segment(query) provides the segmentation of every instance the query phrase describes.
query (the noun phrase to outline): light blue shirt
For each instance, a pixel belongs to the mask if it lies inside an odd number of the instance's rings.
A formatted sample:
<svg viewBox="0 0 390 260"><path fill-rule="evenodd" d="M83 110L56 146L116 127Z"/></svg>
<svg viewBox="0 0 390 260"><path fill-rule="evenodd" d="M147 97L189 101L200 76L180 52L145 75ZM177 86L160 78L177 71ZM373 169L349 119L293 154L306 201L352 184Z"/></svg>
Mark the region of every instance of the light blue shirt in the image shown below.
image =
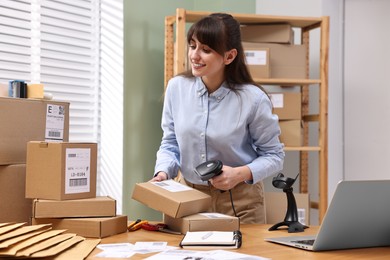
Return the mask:
<svg viewBox="0 0 390 260"><path fill-rule="evenodd" d="M207 182L201 180L193 170L196 166L208 160L221 160L224 165L234 167L246 165L250 168L253 178L251 183L255 183L282 170L284 158L283 144L279 140L280 130L277 116L273 114L271 101L261 89L253 85L243 85L237 93L231 90L224 84L216 91L209 95L205 85L199 77L189 78L181 76L176 76L169 81L166 90L161 123L163 134L161 145L157 153L155 172L165 171L170 179L176 177L179 169L186 180L194 184L200 184L207 185Z"/></svg>

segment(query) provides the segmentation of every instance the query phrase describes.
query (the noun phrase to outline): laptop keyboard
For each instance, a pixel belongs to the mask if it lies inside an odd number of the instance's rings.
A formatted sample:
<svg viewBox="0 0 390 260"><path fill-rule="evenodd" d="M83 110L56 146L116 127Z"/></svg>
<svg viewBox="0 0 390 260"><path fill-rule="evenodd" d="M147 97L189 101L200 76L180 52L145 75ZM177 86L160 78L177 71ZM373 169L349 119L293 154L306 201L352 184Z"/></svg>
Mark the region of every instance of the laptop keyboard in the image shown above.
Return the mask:
<svg viewBox="0 0 390 260"><path fill-rule="evenodd" d="M302 240L292 241L292 242L308 245L313 245L314 243L314 239L311 239L307 240Z"/></svg>

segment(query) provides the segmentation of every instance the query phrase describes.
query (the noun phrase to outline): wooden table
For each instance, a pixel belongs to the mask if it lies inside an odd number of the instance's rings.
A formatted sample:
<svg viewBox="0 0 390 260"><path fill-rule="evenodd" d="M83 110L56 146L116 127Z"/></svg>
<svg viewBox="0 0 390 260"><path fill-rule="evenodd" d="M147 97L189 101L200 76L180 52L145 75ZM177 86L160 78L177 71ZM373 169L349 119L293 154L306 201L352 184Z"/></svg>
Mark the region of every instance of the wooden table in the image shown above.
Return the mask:
<svg viewBox="0 0 390 260"><path fill-rule="evenodd" d="M251 224L247 225L241 225L241 231L243 235L243 240L242 247L234 252L259 256L275 260L282 259L294 260L311 259L322 259L326 260L339 259L346 260L351 259L390 259L390 247L367 248L316 252L311 252L304 250L276 244L264 241L265 237L300 235L307 235L314 234L318 231L318 227L311 227L300 233L289 233L285 230L268 231L269 225L260 225ZM175 235L152 231L139 230L137 231L124 233L102 239L101 244L116 243L121 243L128 242L133 244L139 241L166 241L171 246L178 246L183 235ZM142 259L150 256L154 254L143 255L137 254L129 259ZM101 251L96 248L87 259L99 259L92 257ZM119 258L113 258L117 260Z"/></svg>

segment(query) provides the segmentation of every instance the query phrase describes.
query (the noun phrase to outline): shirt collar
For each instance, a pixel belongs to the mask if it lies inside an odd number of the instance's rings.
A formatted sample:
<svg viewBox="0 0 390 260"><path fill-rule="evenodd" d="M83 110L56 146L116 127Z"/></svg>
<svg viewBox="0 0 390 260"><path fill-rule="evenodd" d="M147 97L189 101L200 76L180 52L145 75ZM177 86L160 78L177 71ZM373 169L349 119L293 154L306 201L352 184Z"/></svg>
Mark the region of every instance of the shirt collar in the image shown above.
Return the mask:
<svg viewBox="0 0 390 260"><path fill-rule="evenodd" d="M214 98L219 102L231 91L230 88L227 87L226 82L223 82L220 88L219 88L209 96L212 98ZM197 91L198 97L200 97L208 93L207 89L200 77L198 77L196 78L197 86Z"/></svg>

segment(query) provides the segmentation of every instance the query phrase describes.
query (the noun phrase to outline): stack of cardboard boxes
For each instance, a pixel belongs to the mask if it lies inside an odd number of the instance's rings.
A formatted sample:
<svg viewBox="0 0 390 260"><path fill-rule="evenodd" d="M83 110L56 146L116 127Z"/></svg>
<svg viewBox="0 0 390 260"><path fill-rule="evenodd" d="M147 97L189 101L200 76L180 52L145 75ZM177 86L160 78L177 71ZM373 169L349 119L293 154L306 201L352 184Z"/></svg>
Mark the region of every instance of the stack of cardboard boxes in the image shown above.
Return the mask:
<svg viewBox="0 0 390 260"><path fill-rule="evenodd" d="M70 232L86 237L102 238L127 231L127 216L123 215L116 215L116 201L109 197L96 197L96 190L97 164L97 143L89 143L47 142L31 141L27 143L26 182L26 197L33 199L32 216L32 224L34 225L51 223L55 229L65 229Z"/></svg>
<svg viewBox="0 0 390 260"><path fill-rule="evenodd" d="M252 76L256 80L260 80L265 78L282 79L302 79L306 78L307 74L306 50L304 45L300 45L294 44L294 31L290 24L284 23L280 24L262 24L246 25L241 27L241 36L248 67ZM302 146L301 101L301 97L299 92L285 92L281 93L270 93L274 108L274 113L278 115L282 133L280 139L287 146Z"/></svg>
<svg viewBox="0 0 390 260"><path fill-rule="evenodd" d="M63 229L87 237L103 237L127 231L127 216L116 216L116 201L109 197L96 197L97 153L97 143L69 143L69 103L49 100L0 97L0 121L2 125L0 132L0 222L25 222L33 224L45 224L52 223L54 229Z"/></svg>
<svg viewBox="0 0 390 260"><path fill-rule="evenodd" d="M26 155L27 146L27 142L31 140L47 140L68 141L69 123L69 103L63 102L0 97L0 203L0 222L29 222L31 217L32 201L25 198Z"/></svg>
<svg viewBox="0 0 390 260"><path fill-rule="evenodd" d="M132 196L132 198L142 203L151 208L163 213L164 223L172 230L184 234L188 231L206 231L210 230L217 231L232 231L239 230L240 225L239 218L217 213L206 213L211 203L211 197L207 194L182 184L173 180L168 180L161 182L149 182L136 184Z"/></svg>

